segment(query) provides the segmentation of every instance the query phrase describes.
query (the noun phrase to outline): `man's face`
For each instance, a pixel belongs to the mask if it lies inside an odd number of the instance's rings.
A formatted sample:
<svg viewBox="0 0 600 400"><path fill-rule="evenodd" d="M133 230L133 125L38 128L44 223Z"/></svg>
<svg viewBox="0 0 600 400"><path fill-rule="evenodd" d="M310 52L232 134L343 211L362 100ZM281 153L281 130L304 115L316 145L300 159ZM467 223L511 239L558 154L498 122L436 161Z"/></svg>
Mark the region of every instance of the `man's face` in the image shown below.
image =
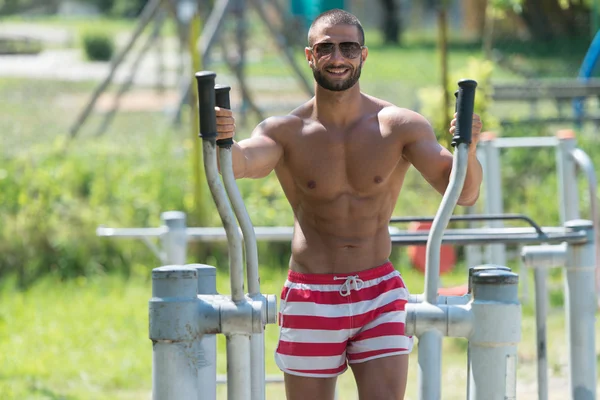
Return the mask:
<svg viewBox="0 0 600 400"><path fill-rule="evenodd" d="M320 87L332 91L344 91L354 86L360 77L363 61L366 57L368 51L359 44L359 33L357 27L350 25L331 25L323 23L314 28L312 36L314 46L306 49L306 55L313 73L315 80Z"/></svg>

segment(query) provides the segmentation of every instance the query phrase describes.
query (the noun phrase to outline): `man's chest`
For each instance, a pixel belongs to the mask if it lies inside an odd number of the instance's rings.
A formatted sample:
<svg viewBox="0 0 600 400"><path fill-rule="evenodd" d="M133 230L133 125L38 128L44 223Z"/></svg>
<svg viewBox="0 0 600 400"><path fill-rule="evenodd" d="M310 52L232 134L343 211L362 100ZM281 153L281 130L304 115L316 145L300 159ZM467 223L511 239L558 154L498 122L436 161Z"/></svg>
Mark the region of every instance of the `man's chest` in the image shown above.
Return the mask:
<svg viewBox="0 0 600 400"><path fill-rule="evenodd" d="M295 182L296 186L306 191L315 193L332 192L347 192L368 193L385 184L395 172L399 163L402 163L402 143L398 138L378 129L355 129L350 132L320 132L300 136L286 149L285 164Z"/></svg>

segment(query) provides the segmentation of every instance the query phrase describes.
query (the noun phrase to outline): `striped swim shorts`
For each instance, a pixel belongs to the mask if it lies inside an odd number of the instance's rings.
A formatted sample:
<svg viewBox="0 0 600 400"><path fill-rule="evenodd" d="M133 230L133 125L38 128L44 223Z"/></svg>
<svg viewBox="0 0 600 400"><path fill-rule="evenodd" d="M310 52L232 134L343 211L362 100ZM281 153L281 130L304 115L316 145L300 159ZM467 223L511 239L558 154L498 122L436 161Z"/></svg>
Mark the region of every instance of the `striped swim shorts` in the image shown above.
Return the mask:
<svg viewBox="0 0 600 400"><path fill-rule="evenodd" d="M285 373L309 377L332 377L342 374L347 368L347 364L358 363L382 357L411 353L414 338L405 335L406 305L408 301L408 291L399 272L395 270L392 263L388 262L380 266L353 274L306 274L290 271L282 291L279 316L280 336L275 358L278 367Z"/></svg>

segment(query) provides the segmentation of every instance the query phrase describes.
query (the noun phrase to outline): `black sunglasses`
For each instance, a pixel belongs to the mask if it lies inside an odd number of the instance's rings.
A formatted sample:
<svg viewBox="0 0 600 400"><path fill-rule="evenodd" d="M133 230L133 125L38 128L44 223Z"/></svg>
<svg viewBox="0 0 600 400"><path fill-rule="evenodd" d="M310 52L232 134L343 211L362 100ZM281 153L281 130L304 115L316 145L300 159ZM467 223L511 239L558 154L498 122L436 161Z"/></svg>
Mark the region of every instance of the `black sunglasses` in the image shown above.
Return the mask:
<svg viewBox="0 0 600 400"><path fill-rule="evenodd" d="M342 56L348 59L353 59L357 58L361 55L362 49L367 47L361 45L356 42L343 42L338 44L334 43L326 42L318 43L309 48L317 59L328 56L334 53L336 46L338 47Z"/></svg>

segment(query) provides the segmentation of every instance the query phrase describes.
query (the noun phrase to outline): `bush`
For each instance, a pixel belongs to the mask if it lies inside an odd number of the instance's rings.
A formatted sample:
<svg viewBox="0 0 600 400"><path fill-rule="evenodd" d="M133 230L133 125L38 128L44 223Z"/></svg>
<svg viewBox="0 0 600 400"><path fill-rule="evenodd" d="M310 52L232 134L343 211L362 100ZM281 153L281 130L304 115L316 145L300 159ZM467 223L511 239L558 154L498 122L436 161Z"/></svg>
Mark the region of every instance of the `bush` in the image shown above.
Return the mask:
<svg viewBox="0 0 600 400"><path fill-rule="evenodd" d="M99 31L89 31L84 33L82 38L85 54L88 59L94 61L108 61L112 58L114 51L114 43L112 37L106 33Z"/></svg>

